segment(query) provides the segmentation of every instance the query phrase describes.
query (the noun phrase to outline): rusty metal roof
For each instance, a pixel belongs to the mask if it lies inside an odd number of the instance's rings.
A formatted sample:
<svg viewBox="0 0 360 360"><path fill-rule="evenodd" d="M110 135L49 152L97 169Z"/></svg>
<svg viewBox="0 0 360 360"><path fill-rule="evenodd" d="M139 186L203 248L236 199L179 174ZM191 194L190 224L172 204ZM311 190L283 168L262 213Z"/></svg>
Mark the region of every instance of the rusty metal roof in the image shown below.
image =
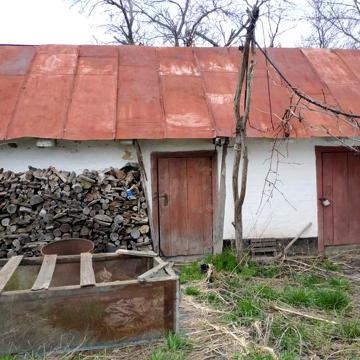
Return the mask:
<svg viewBox="0 0 360 360"><path fill-rule="evenodd" d="M79 140L112 139L211 138L218 136L232 136L234 131L233 100L241 54L236 48L164 48L133 46L90 46L47 45L43 46L0 46L0 140L30 137ZM349 112L360 113L360 51L351 50L297 49L268 49L269 55L291 82L309 96ZM248 133L250 137L276 137L279 132L278 128L285 111L289 107L291 99L290 93L273 69L268 67L263 56L258 52L254 81L251 113ZM305 107L301 111L301 121L295 118L287 129L292 137L345 136L359 135L354 128L324 113Z"/></svg>

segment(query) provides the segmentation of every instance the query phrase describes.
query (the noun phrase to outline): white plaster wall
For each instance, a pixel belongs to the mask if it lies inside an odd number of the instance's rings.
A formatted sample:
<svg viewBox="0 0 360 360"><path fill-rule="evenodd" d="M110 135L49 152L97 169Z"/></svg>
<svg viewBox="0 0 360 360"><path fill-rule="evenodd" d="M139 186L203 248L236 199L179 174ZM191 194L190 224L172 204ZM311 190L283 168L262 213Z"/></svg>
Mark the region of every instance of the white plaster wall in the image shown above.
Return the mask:
<svg viewBox="0 0 360 360"><path fill-rule="evenodd" d="M271 198L265 197L261 204L261 199L266 176L269 169L271 151L274 141L265 139L249 139L249 167L247 192L244 207L244 235L248 238L266 237L287 238L296 236L301 229L311 221L312 227L305 232L301 237L317 237L317 203L315 145L336 146L342 145L337 141L328 139L309 139L289 140L276 147L283 154L279 156L278 178L277 187L279 191L273 190ZM190 140L186 141L169 140L165 141L140 141L148 180L147 186L149 193L151 189L151 169L150 156L152 152L188 151L201 150L213 150L214 146L211 140ZM234 238L232 190L232 175L233 149L230 143L227 159L227 192L225 213L224 238L229 239ZM220 176L221 154L221 148L218 148L218 181ZM269 187L265 193L269 194Z"/></svg>
<svg viewBox="0 0 360 360"><path fill-rule="evenodd" d="M58 141L56 146L51 148L40 148L36 147L36 139L26 139L13 141L18 147L11 147L5 142L0 142L0 168L16 171L26 171L29 165L40 168L46 168L50 166L54 166L59 169L64 170L79 172L85 169L96 170L101 170L111 166L116 167L121 167L130 161L136 161L136 154L131 144L121 142L109 141L92 141L87 142L65 141Z"/></svg>
<svg viewBox="0 0 360 360"><path fill-rule="evenodd" d="M248 185L244 208L244 235L249 238L260 237L293 237L310 221L313 225L302 237L317 236L317 208L315 146L320 145L328 146L332 145L336 146L340 145L338 141L321 139L299 140L290 140L278 147L281 153L278 174L279 179L277 186L281 193L275 190L272 197L260 204L264 183L269 167L269 159L274 141L264 139L249 139L249 162ZM16 171L25 171L29 165L41 168L53 166L59 169L79 172L85 169L93 169L100 170L110 166L121 167L129 161L137 161L136 153L131 143L104 141L81 142L67 141L59 141L56 147L45 149L36 147L34 139L16 141L17 148L10 147L5 143L0 143L0 167ZM211 150L215 148L212 140L145 140L140 141L147 178L147 190L151 195L151 153L156 152ZM225 213L224 238L234 238L232 191L231 179L232 175L233 149L230 144L227 159L227 193ZM220 175L221 155L221 148L218 148L218 180Z"/></svg>

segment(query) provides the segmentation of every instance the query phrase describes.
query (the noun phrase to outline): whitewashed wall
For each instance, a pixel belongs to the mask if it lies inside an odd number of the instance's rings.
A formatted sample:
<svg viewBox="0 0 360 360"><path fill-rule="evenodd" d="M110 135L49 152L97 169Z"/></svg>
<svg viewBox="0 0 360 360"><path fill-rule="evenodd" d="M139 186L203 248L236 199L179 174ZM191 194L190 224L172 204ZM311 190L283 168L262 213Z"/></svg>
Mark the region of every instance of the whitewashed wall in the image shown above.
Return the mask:
<svg viewBox="0 0 360 360"><path fill-rule="evenodd" d="M271 150L275 142L265 139L249 139L249 163L248 184L244 207L244 234L247 238L268 237L287 238L295 236L307 223L311 222L313 226L301 236L306 237L317 237L317 201L316 178L315 145L330 146L340 146L339 142L324 139L296 140L290 140L276 147L284 155L279 157L278 178L277 187L279 191L274 190L271 198L265 196L261 204L261 199L266 176L269 170ZM148 179L148 190L151 191L151 171L150 156L152 152L186 151L203 150L213 150L214 146L211 140L204 140L168 141L142 141L141 146ZM224 231L224 238L229 239L234 238L233 217L232 187L231 183L232 179L233 150L230 144L227 159L227 192ZM221 148L218 148L218 180L220 175L221 153ZM269 193L269 187L265 193Z"/></svg>
<svg viewBox="0 0 360 360"><path fill-rule="evenodd" d="M319 139L303 140L290 140L278 148L281 152L278 174L279 179L277 186L281 192L274 190L272 198L265 198L261 207L260 204L264 183L269 167L269 159L274 141L263 139L250 139L249 144L249 164L248 187L245 201L244 214L245 236L249 238L260 237L267 237L288 238L296 235L308 222L312 222L312 227L302 236L307 237L317 236L317 205L315 151L315 145L335 146L340 144L336 141ZM0 143L0 167L16 171L25 171L29 165L41 168L45 168L51 165L63 170L73 170L77 172L87 169L95 169L100 170L110 166L121 167L129 161L136 161L136 154L131 144L122 142L111 142L101 141L85 142L63 141L58 142L56 147L44 149L35 147L35 139L17 141L17 148L10 147L4 143ZM145 140L140 142L145 166L148 178L147 189L151 192L151 153L156 152L211 150L215 148L211 140ZM225 214L224 238L229 239L234 237L234 230L232 225L233 213L231 178L233 155L233 150L230 145L227 160L227 194ZM220 174L221 148L218 148L218 179Z"/></svg>
<svg viewBox="0 0 360 360"><path fill-rule="evenodd" d="M32 139L18 140L12 142L18 145L16 148L11 147L5 142L0 142L0 168L16 171L26 171L29 165L40 168L46 168L49 166L54 166L59 169L64 170L79 172L85 169L90 169L101 170L111 166L116 167L121 167L130 161L136 161L136 155L131 144L109 141L110 142L102 141L81 142L73 141L58 141L55 147L49 148L40 148L36 147L36 140Z"/></svg>

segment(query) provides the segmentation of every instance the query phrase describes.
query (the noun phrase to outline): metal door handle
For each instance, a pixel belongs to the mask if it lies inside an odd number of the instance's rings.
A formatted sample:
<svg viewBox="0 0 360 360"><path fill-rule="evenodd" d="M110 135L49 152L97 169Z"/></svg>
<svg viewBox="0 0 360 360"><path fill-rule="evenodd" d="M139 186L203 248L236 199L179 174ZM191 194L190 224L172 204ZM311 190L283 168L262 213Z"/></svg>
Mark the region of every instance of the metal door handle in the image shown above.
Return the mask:
<svg viewBox="0 0 360 360"><path fill-rule="evenodd" d="M159 195L159 199L162 198L164 199L163 204L163 206L167 206L168 204L168 194L164 193Z"/></svg>

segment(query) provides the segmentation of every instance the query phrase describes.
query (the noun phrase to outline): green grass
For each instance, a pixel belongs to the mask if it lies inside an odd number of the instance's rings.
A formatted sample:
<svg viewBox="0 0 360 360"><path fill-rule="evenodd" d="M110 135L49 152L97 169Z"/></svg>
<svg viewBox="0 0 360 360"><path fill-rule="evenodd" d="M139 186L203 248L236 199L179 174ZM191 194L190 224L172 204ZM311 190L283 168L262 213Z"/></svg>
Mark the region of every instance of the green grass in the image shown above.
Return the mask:
<svg viewBox="0 0 360 360"><path fill-rule="evenodd" d="M293 306L299 306L304 307L309 306L312 302L312 293L306 288L301 287L297 288L291 287L287 287L283 289L283 292L281 296L281 300L284 302Z"/></svg>
<svg viewBox="0 0 360 360"><path fill-rule="evenodd" d="M184 293L187 295L194 296L198 296L200 294L200 290L197 288L193 286L189 286L185 288Z"/></svg>
<svg viewBox="0 0 360 360"><path fill-rule="evenodd" d="M322 268L329 271L339 272L341 271L341 267L340 266L329 259L326 258L322 258L317 265Z"/></svg>
<svg viewBox="0 0 360 360"><path fill-rule="evenodd" d="M315 291L313 295L313 301L314 305L321 309L326 310L342 310L346 308L350 305L351 300L347 294L340 290L326 289L320 289Z"/></svg>
<svg viewBox="0 0 360 360"><path fill-rule="evenodd" d="M193 281L198 281L204 279L204 275L200 270L200 263L198 262L194 262L194 263L187 265L182 266L180 272L180 283L182 284Z"/></svg>
<svg viewBox="0 0 360 360"><path fill-rule="evenodd" d="M166 345L153 351L150 358L152 360L184 360L187 358L186 355L192 348L192 342L187 338L178 334L170 332L166 336Z"/></svg>
<svg viewBox="0 0 360 360"><path fill-rule="evenodd" d="M343 321L343 322L340 327L340 334L346 338L351 339L355 339L359 338L360 340L360 319L351 319L353 320Z"/></svg>

